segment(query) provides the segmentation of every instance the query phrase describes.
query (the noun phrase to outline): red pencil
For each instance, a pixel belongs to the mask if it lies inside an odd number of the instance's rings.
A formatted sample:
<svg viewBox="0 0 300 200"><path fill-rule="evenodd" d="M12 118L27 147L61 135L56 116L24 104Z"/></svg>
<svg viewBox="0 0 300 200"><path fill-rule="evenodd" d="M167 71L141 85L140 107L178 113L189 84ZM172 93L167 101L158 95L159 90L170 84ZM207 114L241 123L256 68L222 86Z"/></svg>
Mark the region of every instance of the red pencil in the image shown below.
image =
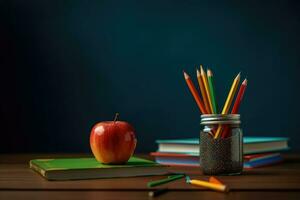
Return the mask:
<svg viewBox="0 0 300 200"><path fill-rule="evenodd" d="M189 88L189 89L193 96L202 114L207 114L207 112L203 103L201 100L199 95L193 83L192 82L192 81L187 73L183 71L184 75L184 77Z"/></svg>
<svg viewBox="0 0 300 200"><path fill-rule="evenodd" d="M237 114L242 100L244 95L245 90L247 86L247 79L245 79L242 83L241 85L237 96L235 102L231 113L233 114Z"/></svg>
<svg viewBox="0 0 300 200"><path fill-rule="evenodd" d="M245 79L242 83L241 85L237 96L232 110L231 113L232 114L237 114L242 100L244 95L245 90L247 86L247 79ZM229 126L225 126L225 127L222 133L222 138L226 138L228 134L229 128Z"/></svg>

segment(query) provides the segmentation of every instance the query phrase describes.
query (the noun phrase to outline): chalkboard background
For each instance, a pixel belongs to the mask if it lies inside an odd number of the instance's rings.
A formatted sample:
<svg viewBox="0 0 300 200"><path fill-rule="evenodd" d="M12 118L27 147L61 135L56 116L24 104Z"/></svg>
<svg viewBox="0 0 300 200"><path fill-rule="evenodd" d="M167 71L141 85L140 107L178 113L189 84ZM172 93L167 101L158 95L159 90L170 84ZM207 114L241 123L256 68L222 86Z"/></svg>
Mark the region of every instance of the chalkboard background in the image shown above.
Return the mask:
<svg viewBox="0 0 300 200"><path fill-rule="evenodd" d="M120 119L130 122L135 127L138 140L137 152L147 152L156 150L155 139L174 138L199 137L200 115L198 109L185 84L182 73L183 68L195 79L195 65L203 64L213 70L219 106L223 105L232 81L240 70L243 78L248 77L248 87L240 110L244 134L248 136L282 136L291 138L290 143L293 151L300 151L299 110L299 73L300 31L299 14L300 4L296 1L274 1L270 3L259 1L148 1L19 1L13 0L0 2L1 24L0 38L1 60L1 127L0 152L89 152L89 131L96 122L113 119L116 111L120 113Z"/></svg>

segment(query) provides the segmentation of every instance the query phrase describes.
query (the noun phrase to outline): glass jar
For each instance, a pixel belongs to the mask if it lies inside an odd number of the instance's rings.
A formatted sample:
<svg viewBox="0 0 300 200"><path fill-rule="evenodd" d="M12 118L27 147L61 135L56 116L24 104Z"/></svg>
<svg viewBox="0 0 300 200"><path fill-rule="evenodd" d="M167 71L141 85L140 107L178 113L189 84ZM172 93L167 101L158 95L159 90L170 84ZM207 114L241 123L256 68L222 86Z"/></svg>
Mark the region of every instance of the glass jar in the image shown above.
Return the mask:
<svg viewBox="0 0 300 200"><path fill-rule="evenodd" d="M241 174L243 167L243 136L242 131L240 127L240 123L241 123L239 114L228 114L224 115L218 114L206 114L201 116L201 125L203 125L203 129L200 133L200 165L202 169L204 174L209 175L232 175Z"/></svg>

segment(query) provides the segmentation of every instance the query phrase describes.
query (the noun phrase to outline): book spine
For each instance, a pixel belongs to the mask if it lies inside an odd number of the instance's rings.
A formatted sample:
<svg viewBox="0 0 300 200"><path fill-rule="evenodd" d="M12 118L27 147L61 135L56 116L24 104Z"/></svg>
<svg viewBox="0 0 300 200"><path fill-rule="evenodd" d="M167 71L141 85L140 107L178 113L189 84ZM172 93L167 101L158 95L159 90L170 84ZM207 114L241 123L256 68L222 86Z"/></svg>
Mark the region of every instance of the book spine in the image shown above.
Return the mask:
<svg viewBox="0 0 300 200"><path fill-rule="evenodd" d="M46 177L46 171L42 169L37 166L31 161L30 161L29 165L30 163L30 168L37 172L44 177Z"/></svg>

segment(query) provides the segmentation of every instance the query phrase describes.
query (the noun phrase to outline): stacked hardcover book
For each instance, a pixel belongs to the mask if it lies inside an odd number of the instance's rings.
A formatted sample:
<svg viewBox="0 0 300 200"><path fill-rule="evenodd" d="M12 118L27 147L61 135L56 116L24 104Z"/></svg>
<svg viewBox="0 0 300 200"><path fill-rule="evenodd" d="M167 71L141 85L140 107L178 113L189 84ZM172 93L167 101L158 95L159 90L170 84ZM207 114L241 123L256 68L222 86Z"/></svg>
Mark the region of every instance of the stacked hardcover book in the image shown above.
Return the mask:
<svg viewBox="0 0 300 200"><path fill-rule="evenodd" d="M244 137L243 143L244 161L244 168L252 168L275 164L284 161L280 152L284 151L289 149L288 142L288 138L280 137ZM161 140L157 140L158 148L157 152L152 152L151 155L155 157L156 162L166 165L199 167L201 164L199 160L199 139L193 138L188 139L183 139Z"/></svg>

